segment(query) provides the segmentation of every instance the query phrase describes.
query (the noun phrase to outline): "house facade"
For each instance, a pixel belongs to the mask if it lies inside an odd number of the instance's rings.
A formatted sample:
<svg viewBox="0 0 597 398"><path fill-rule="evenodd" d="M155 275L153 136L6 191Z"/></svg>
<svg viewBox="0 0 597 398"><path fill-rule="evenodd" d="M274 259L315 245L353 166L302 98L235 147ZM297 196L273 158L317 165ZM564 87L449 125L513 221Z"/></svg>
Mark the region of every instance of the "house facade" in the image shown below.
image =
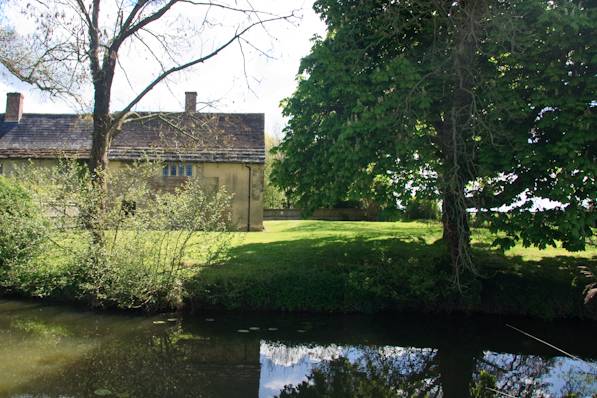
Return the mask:
<svg viewBox="0 0 597 398"><path fill-rule="evenodd" d="M263 230L263 176L265 157L264 134L264 114L236 113L196 113L196 92L186 92L185 111L178 113L137 113L133 120L124 124L120 133L114 138L108 155L110 168L147 158L163 162L163 167L153 181L156 189L172 190L190 178L199 178L208 189L222 187L232 194L231 213L232 220L239 230ZM18 167L27 167L31 164L41 167L53 166L62 158L75 158L84 161L88 159L91 146L92 117L73 114L32 114L23 112L24 98L21 93L7 93L6 113L0 115L0 174L9 175Z"/></svg>

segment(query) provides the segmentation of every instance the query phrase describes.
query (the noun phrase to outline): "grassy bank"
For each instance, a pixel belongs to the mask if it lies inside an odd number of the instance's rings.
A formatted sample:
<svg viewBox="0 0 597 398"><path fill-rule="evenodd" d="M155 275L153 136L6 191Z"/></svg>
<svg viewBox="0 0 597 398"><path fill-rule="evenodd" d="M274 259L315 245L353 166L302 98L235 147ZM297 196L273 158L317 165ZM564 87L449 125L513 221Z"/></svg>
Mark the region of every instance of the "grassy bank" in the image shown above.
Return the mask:
<svg viewBox="0 0 597 398"><path fill-rule="evenodd" d="M393 310L440 311L457 311L525 315L544 318L597 317L583 305L583 290L595 277L587 277L585 271L597 276L597 250L594 246L585 252L571 253L559 248L552 248L542 251L531 248L516 247L504 254L493 251L490 246L492 236L485 230L475 230L473 244L478 276L462 277L460 291L454 286L452 273L441 242L441 226L437 223L403 222L361 222L276 221L265 223L265 232L234 234L228 257L216 264L200 267L206 250L201 247L210 234L195 237L185 258L181 275L153 269L145 272L134 264L120 270L110 269L115 275L97 276L102 285L91 285L78 256L77 244L82 235L66 234L52 237L59 246L52 244L42 254L25 265L16 268L0 281L0 293L96 305L95 297L88 294L94 289L105 296L102 306L116 306L123 308L169 309L181 305L181 300L190 309L263 310L342 312L368 312ZM157 297L157 293L143 290L154 285L139 283L141 277L147 279L162 278L177 275L183 285L173 282L176 290L163 295L159 305L131 306L129 297ZM132 255L141 248L131 248ZM156 282L158 287L166 286Z"/></svg>
<svg viewBox="0 0 597 398"><path fill-rule="evenodd" d="M410 309L436 311L462 310L475 312L516 314L550 318L590 316L583 305L583 289L590 281L582 272L584 266L597 276L597 247L583 252L571 253L559 248L551 248L543 251L532 248L515 247L503 255L490 249L491 235L484 230L475 230L473 243L480 278L463 278L461 295L453 286L451 273L438 240L441 236L441 226L437 223L397 222L389 223L294 221L265 222L265 232L242 234L234 240L229 259L223 264L202 269L187 285L187 301L194 308L206 308L301 311L369 311Z"/></svg>

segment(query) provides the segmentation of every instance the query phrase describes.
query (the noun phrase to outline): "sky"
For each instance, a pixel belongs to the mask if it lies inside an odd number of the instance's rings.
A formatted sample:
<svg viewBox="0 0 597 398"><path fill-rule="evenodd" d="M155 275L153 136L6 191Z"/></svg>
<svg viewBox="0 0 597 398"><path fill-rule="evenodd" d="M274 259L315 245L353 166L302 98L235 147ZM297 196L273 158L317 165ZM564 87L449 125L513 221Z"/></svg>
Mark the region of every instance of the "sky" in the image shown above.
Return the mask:
<svg viewBox="0 0 597 398"><path fill-rule="evenodd" d="M182 111L184 107L184 91L198 91L199 110L210 112L252 112L265 113L266 132L279 137L285 122L279 107L280 101L292 94L296 86L296 76L301 58L309 53L314 35L325 35L325 25L312 9L312 0L254 0L250 3L257 9L270 11L278 15L286 15L293 11L302 17L287 21L269 23L265 29L259 28L252 30L247 38L251 44L244 44L244 61L238 45L233 45L204 64L176 75L166 83L161 83L140 102L135 111ZM117 111L126 105L140 89L150 81L157 71L148 67L156 62L136 47L122 49L119 54L120 60L127 74L117 71L113 87L111 110ZM24 94L24 113L74 113L81 110L64 100L52 98L36 89L9 76L5 70L0 70L0 113L4 112L7 92L20 92ZM179 49L183 59L185 50L195 54L208 52L229 35L242 19L235 20L226 14L211 11L212 20L222 23L195 36L191 33L186 47ZM186 20L179 15L174 16L175 20L164 19L156 29L166 31L172 26L184 26L193 24L199 18L189 15ZM33 29L23 17L15 14L12 18L16 31L25 34ZM86 110L91 110L91 91L84 95L89 101ZM210 103L206 107L200 103Z"/></svg>

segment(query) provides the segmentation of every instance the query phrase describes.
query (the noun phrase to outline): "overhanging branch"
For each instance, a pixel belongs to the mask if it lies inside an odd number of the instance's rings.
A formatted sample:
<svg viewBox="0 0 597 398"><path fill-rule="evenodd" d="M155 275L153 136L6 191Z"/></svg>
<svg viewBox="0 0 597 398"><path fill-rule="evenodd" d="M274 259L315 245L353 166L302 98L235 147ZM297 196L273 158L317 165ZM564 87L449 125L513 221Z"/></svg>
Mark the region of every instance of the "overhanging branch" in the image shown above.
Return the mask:
<svg viewBox="0 0 597 398"><path fill-rule="evenodd" d="M158 84L172 74L183 70L204 62L212 58L228 47L250 30L255 27L266 23L283 20L287 20L294 17L294 13L289 15L276 17L265 19L255 22L236 32L230 39L207 55L194 59L186 63L171 68L165 71L156 78L143 89L122 111L118 112L113 120L111 130L118 126L122 121L126 114L130 112L133 107L140 102L142 98L146 95Z"/></svg>

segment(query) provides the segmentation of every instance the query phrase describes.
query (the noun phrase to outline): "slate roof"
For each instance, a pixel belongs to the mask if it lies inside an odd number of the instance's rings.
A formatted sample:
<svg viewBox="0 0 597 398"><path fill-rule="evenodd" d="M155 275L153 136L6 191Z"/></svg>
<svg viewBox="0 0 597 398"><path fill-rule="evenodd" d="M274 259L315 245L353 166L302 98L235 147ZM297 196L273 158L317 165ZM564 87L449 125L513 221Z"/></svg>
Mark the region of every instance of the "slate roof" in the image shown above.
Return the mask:
<svg viewBox="0 0 597 398"><path fill-rule="evenodd" d="M167 161L172 160L204 162L224 162L263 163L265 159L264 138L264 114L182 113L163 113L155 114L144 113L137 115L145 119L125 123L121 132L113 140L108 157L113 160L135 160L145 156ZM24 114L19 123L4 122L4 114L0 114L0 158L54 158L67 157L88 158L91 145L92 117L68 114Z"/></svg>

